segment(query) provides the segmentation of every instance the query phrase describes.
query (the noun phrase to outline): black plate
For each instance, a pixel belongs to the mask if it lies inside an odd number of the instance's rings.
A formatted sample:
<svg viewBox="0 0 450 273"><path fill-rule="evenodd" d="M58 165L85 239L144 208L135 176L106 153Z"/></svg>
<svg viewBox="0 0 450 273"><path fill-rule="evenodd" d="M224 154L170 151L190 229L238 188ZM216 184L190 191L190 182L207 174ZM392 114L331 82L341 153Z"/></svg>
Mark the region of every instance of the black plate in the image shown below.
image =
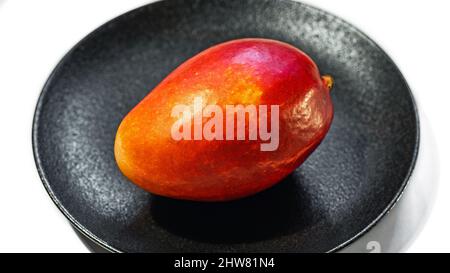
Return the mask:
<svg viewBox="0 0 450 273"><path fill-rule="evenodd" d="M52 199L74 226L87 236L109 250L131 252L237 251L244 252L321 252L337 250L359 237L388 212L400 196L413 169L418 149L419 130L417 113L412 95L403 77L391 59L371 40L351 25L332 15L306 5L288 1L228 0L180 1L159 2L136 9L105 24L86 37L67 54L53 72L44 88L36 109L33 132L34 153L40 175ZM241 37L260 37L276 39L290 43L302 49L316 61L322 72L334 76L336 83L332 96L335 107L335 117L330 131L323 143L307 161L282 183L253 197L226 203L199 203L173 200L151 195L133 185L121 174L114 161L113 146L116 130L123 116L172 70L189 57L217 43Z"/></svg>

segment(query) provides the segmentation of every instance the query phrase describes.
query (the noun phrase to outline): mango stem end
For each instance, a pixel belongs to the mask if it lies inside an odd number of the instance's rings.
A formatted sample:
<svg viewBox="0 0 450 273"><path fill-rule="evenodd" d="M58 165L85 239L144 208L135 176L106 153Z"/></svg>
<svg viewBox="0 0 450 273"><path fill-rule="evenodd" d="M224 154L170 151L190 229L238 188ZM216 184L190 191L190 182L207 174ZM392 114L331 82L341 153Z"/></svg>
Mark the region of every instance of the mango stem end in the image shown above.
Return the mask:
<svg viewBox="0 0 450 273"><path fill-rule="evenodd" d="M323 77L322 75L322 79L325 85L328 89L330 92L331 90L332 89L334 84L334 80L332 76L328 75L324 75Z"/></svg>

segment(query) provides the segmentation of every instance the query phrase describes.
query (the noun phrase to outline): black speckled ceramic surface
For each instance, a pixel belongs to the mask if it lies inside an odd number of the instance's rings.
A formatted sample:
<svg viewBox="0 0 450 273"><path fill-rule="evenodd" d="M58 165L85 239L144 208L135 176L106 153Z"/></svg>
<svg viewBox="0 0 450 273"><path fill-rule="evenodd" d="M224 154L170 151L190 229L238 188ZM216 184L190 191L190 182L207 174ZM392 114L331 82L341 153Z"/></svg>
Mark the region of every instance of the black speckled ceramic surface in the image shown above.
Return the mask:
<svg viewBox="0 0 450 273"><path fill-rule="evenodd" d="M222 0L186 1L173 0L154 3L127 13L107 23L86 37L67 54L53 72L45 86L37 106L33 130L34 152L39 172L46 188L58 207L82 233L111 251L140 252L322 252L336 250L358 237L377 222L392 206L400 196L414 166L418 145L419 130L417 113L409 88L395 65L380 48L363 34L342 20L322 11L296 2L270 0ZM122 118L169 73L186 59L217 43L242 37L259 37L276 39L290 43L302 49L316 61L322 73L334 75L335 85L332 94L335 110L335 117L329 134L312 156L287 179L271 189L252 197L227 203L200 203L172 200L151 195L130 183L120 172L114 160L113 147L116 130Z"/></svg>

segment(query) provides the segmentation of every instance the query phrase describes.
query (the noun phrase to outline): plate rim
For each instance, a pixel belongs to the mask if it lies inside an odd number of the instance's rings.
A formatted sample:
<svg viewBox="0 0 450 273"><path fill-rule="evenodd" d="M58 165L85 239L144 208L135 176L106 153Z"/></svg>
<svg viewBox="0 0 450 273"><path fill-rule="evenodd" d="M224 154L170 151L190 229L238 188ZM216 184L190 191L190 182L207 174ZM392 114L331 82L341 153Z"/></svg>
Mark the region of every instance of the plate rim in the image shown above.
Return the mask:
<svg viewBox="0 0 450 273"><path fill-rule="evenodd" d="M42 167L42 160L39 153L37 133L44 98L46 97L50 84L54 78L56 73L73 51L108 25L126 17L142 9L152 5L158 5L169 0L159 0L134 8L115 17L101 24L81 39L67 51L52 70L43 87L39 95L35 109L32 124L32 144L33 156L40 179L45 189L55 205L69 221L73 227L88 239L106 250L111 252L122 253L123 251L111 245L94 234L75 219L60 201L54 193ZM407 173L399 189L384 210L370 223L366 227L344 242L327 251L327 253L333 252L337 252L361 238L373 228L395 207L402 197L413 173L415 169L420 146L420 121L418 107L412 91L405 77L397 65L384 49L371 38L357 27L338 16L315 6L294 0L266 0L269 1L290 2L321 15L329 17L358 34L375 48L381 51L381 53L388 61L392 63L395 70L405 84L411 100L415 117L416 135L412 161Z"/></svg>

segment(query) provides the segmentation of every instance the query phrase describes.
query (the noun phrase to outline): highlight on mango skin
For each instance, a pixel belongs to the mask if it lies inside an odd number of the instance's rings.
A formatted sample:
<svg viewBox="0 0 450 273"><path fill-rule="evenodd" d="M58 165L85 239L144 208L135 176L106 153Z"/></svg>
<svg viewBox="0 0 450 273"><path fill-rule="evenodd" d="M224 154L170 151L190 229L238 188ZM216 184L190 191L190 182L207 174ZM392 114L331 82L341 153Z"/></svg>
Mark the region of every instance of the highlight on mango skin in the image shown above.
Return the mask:
<svg viewBox="0 0 450 273"><path fill-rule="evenodd" d="M330 76L321 76L315 63L305 53L289 44L274 40L249 38L230 41L209 48L186 61L173 71L124 117L118 129L115 144L115 157L120 170L133 183L152 193L172 198L199 201L227 201L249 196L264 190L276 184L302 164L321 142L330 128L333 116L333 108L330 96L333 80Z"/></svg>
<svg viewBox="0 0 450 273"><path fill-rule="evenodd" d="M172 109L171 115L178 118L171 128L171 135L174 140L179 141L201 140L212 141L256 141L258 140L267 142L260 144L260 151L274 151L278 149L279 141L279 105L226 105L224 109L217 105L208 105L204 106L202 97L195 97L192 105L175 105Z"/></svg>

